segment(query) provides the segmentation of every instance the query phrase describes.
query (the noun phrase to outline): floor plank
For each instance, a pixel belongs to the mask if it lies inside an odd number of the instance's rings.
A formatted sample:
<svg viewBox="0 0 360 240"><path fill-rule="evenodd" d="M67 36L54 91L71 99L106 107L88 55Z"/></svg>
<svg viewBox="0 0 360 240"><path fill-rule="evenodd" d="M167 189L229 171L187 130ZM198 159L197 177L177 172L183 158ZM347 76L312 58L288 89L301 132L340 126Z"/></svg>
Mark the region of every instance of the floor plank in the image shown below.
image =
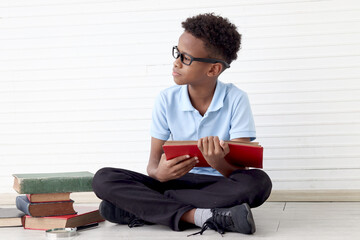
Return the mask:
<svg viewBox="0 0 360 240"><path fill-rule="evenodd" d="M222 236L226 239L267 239L271 240L286 239L302 240L307 239L343 239L347 240L360 239L360 202L266 202L265 204L252 210L256 224L257 230L254 235L246 235L235 233L227 233ZM156 225L139 227L130 229L126 226L113 224L108 222L104 222L94 229L85 230L78 233L76 240L94 239L98 240L127 239L143 240L154 239L166 240L169 239L183 239L199 238L207 240L222 239L220 235L214 231L210 230L205 231L203 236L195 236L187 238L187 235L195 232L199 229L190 229L183 232L175 232L164 226ZM25 230L19 226L15 228L0 228L0 233L1 239L18 239L37 240L46 239L44 231L30 230Z"/></svg>

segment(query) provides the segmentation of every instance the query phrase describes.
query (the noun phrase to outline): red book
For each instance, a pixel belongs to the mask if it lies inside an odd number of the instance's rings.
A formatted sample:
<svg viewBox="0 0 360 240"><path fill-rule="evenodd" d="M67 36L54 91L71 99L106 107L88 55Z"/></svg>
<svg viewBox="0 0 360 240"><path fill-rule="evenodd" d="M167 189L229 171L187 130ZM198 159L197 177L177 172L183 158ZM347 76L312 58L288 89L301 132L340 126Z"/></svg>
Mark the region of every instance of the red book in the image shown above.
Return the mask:
<svg viewBox="0 0 360 240"><path fill-rule="evenodd" d="M67 215L48 217L33 217L26 215L23 220L23 225L25 229L44 230L55 228L66 228L70 227L70 228L82 226L100 222L104 221L104 220L99 213L99 210L94 210L94 208L88 209L90 208L79 208L79 207L75 209L78 211L78 214Z"/></svg>
<svg viewBox="0 0 360 240"><path fill-rule="evenodd" d="M230 152L225 156L225 160L232 164L239 166L246 167L263 168L263 147L260 146L259 143L253 142L249 143L245 143L233 141L226 141L229 145ZM163 145L163 149L166 156L167 160L173 159L173 158L184 155L188 155L192 157L198 156L199 162L195 167L209 167L209 165L204 158L201 152L197 146L197 141L168 141Z"/></svg>

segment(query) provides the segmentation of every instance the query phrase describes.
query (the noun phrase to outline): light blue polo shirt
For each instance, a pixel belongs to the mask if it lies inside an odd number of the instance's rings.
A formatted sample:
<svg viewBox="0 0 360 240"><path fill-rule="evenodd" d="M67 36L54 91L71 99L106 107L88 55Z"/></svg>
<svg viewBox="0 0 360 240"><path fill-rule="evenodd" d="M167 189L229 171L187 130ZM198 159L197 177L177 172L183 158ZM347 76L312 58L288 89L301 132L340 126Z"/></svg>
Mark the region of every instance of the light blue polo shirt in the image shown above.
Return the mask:
<svg viewBox="0 0 360 240"><path fill-rule="evenodd" d="M187 85L176 85L161 91L155 101L152 115L151 136L161 140L197 140L203 137L210 136L217 136L223 140L228 140L248 137L253 141L256 137L255 126L251 109L247 94L234 85L230 83L225 84L218 80L215 91L211 104L203 117L192 105L188 93ZM195 167L190 171L194 173L212 175L221 175L218 171L210 167L204 168Z"/></svg>

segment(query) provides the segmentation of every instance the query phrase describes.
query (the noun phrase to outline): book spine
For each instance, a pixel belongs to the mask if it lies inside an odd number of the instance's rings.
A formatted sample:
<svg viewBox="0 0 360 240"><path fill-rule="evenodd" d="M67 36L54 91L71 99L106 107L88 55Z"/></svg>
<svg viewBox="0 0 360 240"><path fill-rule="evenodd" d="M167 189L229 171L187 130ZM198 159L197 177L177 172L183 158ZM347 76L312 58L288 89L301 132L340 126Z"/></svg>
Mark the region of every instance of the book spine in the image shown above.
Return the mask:
<svg viewBox="0 0 360 240"><path fill-rule="evenodd" d="M26 194L26 195L28 199L31 203L36 203L53 202L57 202L70 201L70 193L68 192L66 193L51 193L33 194Z"/></svg>
<svg viewBox="0 0 360 240"><path fill-rule="evenodd" d="M23 195L19 196L17 196L16 199L16 205L17 209L18 209L23 212L27 215L31 215L29 209L30 203L28 199L27 200L27 196Z"/></svg>
<svg viewBox="0 0 360 240"><path fill-rule="evenodd" d="M19 181L20 187L19 193L22 194L47 193L73 192L89 192L93 191L92 188L92 177L88 177L74 178L65 177L61 178L49 178L45 179L41 178L33 179L22 179Z"/></svg>

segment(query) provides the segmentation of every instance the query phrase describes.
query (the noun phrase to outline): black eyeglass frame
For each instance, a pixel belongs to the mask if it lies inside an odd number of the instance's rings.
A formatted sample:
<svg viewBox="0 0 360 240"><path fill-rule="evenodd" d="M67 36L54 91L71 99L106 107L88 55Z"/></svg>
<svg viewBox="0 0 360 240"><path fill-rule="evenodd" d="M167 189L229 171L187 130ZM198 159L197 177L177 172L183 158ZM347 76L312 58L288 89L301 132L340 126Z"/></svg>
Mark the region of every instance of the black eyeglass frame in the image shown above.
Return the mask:
<svg viewBox="0 0 360 240"><path fill-rule="evenodd" d="M194 61L209 63L220 63L224 65L226 69L227 68L230 68L230 65L226 62L222 60L209 58L196 58L186 53L182 53L178 50L177 46L173 46L172 50L172 54L175 59L179 58L180 57L181 62L186 65L189 66ZM184 55L188 56L190 59L190 63L184 63ZM178 52L177 57L175 54L175 50Z"/></svg>

